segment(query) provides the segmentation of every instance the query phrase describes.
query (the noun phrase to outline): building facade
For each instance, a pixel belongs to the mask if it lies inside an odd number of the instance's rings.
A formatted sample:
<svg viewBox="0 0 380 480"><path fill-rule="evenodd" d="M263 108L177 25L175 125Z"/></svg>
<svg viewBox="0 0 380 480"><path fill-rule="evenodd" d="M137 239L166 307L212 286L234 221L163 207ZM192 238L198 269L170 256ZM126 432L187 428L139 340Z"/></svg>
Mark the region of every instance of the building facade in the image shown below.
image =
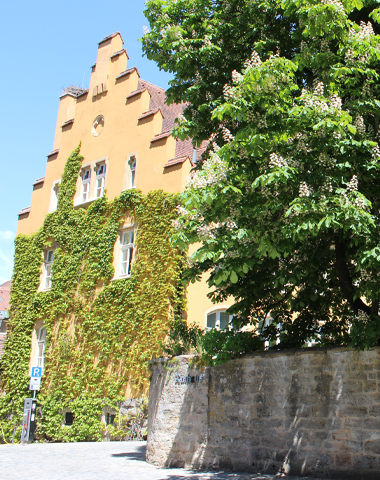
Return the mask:
<svg viewBox="0 0 380 480"><path fill-rule="evenodd" d="M5 350L3 412L18 393L20 405L32 366L41 366L44 370L40 398L44 408L44 418L40 423L40 435L50 439L97 439L102 434L99 422L108 423L105 418L114 418L115 407L128 398L135 397L146 391L148 380L147 360L160 353L170 319L180 316L203 327L225 327L228 303L215 306L207 296L208 290L205 280L191 285L184 292L180 281L184 258L170 243L178 200L175 195L184 189L188 176L206 147L194 149L190 140L180 141L171 136L175 121L186 105L166 105L164 90L140 78L137 68L128 68L128 58L120 33L114 33L100 42L88 89L69 87L61 94L53 148L48 156L45 176L34 183L31 206L19 212L12 297L11 334ZM19 348L17 373L11 357Z"/></svg>

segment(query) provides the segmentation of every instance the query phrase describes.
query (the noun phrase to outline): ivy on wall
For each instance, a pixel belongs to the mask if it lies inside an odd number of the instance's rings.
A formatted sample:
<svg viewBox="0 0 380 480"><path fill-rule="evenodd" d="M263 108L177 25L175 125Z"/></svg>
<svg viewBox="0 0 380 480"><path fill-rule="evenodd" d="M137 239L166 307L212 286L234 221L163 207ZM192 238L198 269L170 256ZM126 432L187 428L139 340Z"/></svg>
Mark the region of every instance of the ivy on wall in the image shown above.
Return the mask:
<svg viewBox="0 0 380 480"><path fill-rule="evenodd" d="M73 207L77 179L82 163L79 146L68 158L60 186L57 211L47 215L41 229L32 236L18 235L15 245L15 268L12 282L10 320L8 324L8 335L2 360L0 410L0 437L7 441L11 438L14 421L21 413L24 399L31 394L28 389L32 331L37 320L43 320L47 331L44 374L38 400L43 409L37 428L38 438L56 441L101 440L106 426L101 421L101 413L108 408L117 409L117 403L125 398L128 383L133 397L146 393L149 380L148 360L162 354L161 344L168 330L169 321L186 307L180 280L182 255L170 245L170 238L173 232L172 221L176 216L177 196L154 190L146 195L135 189L125 191L110 203L105 196L95 201L86 209ZM113 258L114 246L127 214L139 226L136 241L136 254L130 277L111 281L114 275ZM44 251L55 243L56 247L54 255L52 288L48 291L39 291L40 274ZM64 411L74 412L75 420L71 427L62 425Z"/></svg>

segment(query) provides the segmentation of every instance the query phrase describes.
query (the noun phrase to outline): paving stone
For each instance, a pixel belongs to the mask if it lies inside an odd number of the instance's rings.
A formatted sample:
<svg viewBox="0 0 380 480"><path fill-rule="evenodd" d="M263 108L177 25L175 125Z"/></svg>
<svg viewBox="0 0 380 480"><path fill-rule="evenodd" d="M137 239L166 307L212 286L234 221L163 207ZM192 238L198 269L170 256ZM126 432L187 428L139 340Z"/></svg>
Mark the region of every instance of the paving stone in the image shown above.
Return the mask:
<svg viewBox="0 0 380 480"><path fill-rule="evenodd" d="M255 474L216 470L207 472L186 470L178 468L162 468L149 464L145 460L146 442L100 442L96 443L83 442L79 443L69 443L13 445L0 445L0 480L280 480L300 480L307 477L290 477L282 475ZM314 480L308 476L306 480Z"/></svg>

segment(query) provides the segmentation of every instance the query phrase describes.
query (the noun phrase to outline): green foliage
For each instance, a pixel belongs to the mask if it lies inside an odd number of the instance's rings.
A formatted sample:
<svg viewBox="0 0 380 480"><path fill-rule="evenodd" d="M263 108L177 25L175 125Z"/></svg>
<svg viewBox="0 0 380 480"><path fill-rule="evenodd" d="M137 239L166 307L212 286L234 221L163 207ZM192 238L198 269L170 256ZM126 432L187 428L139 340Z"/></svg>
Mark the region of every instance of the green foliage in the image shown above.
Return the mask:
<svg viewBox="0 0 380 480"><path fill-rule="evenodd" d="M20 235L16 238L15 265L12 283L10 317L5 352L2 358L1 387L6 394L0 398L0 423L6 439L11 438L12 422L21 412L24 399L31 394L28 390L32 332L36 321L43 320L47 330L47 339L42 387L38 395L39 405L43 407L43 414L38 423L38 438L54 441L100 440L106 432L100 416L105 406L117 410L119 401L125 397L127 383L133 396L139 396L146 392L149 380L148 360L162 354L161 344L167 333L170 318L180 314L185 307L182 287L179 287L183 260L182 255L170 245L170 238L173 232L172 221L176 216L177 196L159 191L150 192L146 195L135 189L125 191L110 203L105 196L93 202L87 209L72 207L76 182L82 162L78 147L68 159L61 181L57 210L46 216L43 226L36 234L29 236ZM135 243L137 252L130 277L111 281L114 275L113 260L114 245L127 215L139 226ZM48 291L39 290L43 252L55 242L57 246L54 255L52 286ZM62 425L64 410L75 413L75 423L69 427Z"/></svg>
<svg viewBox="0 0 380 480"><path fill-rule="evenodd" d="M163 349L166 354L170 356L174 356L186 354L188 353L199 352L200 346L200 340L204 331L197 325L195 323L188 325L186 321L180 318L177 318L170 323L169 330Z"/></svg>
<svg viewBox="0 0 380 480"><path fill-rule="evenodd" d="M280 339L280 347L301 347L311 340L321 344L348 344L367 349L378 343L380 319L380 204L378 192L380 181L380 59L379 10L377 1L336 0L230 0L223 2L208 0L157 1L148 1L146 16L151 22L151 32L143 37L144 51L163 68L174 72L170 98L192 102L178 128L180 137L191 135L198 141L214 136L203 161L199 165L182 197L183 213L178 226L177 243L182 249L197 242L203 243L193 256L187 279L193 280L210 271L209 285L214 289L211 297L217 302L233 296L237 302L230 310L239 325L256 325L270 315L280 328L267 334Z"/></svg>
<svg viewBox="0 0 380 480"><path fill-rule="evenodd" d="M223 363L231 359L236 358L242 355L256 351L264 350L264 340L253 332L238 332L226 330L220 330L212 329L204 334L202 341L202 349L203 347L202 359L209 365L215 365Z"/></svg>

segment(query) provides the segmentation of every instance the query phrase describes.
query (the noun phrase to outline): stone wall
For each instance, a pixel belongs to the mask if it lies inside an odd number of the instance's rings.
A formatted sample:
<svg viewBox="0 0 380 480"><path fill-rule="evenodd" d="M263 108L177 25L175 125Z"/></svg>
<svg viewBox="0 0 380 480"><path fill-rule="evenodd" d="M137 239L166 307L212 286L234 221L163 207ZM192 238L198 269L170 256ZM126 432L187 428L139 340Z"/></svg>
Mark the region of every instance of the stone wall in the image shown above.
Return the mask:
<svg viewBox="0 0 380 480"><path fill-rule="evenodd" d="M293 475L310 475L323 478L364 479L380 479L380 348L360 352L339 348L316 348L254 354L200 371L194 367L190 356L177 357L168 363L163 360L153 360L149 407L147 461L161 466L176 467L215 468L268 473L284 472Z"/></svg>

